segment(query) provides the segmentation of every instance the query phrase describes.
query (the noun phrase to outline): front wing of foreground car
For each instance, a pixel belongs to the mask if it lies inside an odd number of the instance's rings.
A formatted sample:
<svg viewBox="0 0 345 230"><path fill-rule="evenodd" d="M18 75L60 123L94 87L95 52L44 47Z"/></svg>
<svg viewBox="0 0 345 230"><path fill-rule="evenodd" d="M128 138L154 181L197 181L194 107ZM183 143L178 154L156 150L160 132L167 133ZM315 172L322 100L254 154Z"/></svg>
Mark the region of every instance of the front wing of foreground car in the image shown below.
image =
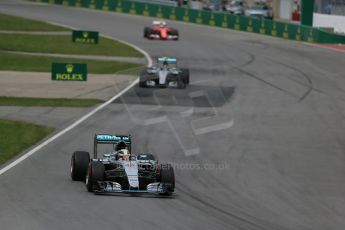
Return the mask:
<svg viewBox="0 0 345 230"><path fill-rule="evenodd" d="M157 194L161 194L170 193L171 191L170 192L171 185L169 184L157 182L148 184L146 190L140 190L136 188L128 189L122 189L121 185L119 183L110 181L99 181L97 187L94 191L94 193L98 194L113 193L138 193Z"/></svg>

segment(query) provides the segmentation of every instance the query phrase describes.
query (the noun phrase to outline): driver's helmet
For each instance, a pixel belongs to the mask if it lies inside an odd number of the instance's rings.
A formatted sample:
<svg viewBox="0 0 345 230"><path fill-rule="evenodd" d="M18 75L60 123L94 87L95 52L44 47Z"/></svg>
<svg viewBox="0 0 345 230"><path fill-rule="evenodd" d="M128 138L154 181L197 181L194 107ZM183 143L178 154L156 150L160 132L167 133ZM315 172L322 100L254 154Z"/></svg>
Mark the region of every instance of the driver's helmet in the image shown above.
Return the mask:
<svg viewBox="0 0 345 230"><path fill-rule="evenodd" d="M161 21L159 24L160 27L162 28L166 26L166 25L165 21Z"/></svg>
<svg viewBox="0 0 345 230"><path fill-rule="evenodd" d="M125 149L120 149L122 150L118 151L118 159L121 160L127 160L125 161L129 160L130 156L130 154L129 150Z"/></svg>
<svg viewBox="0 0 345 230"><path fill-rule="evenodd" d="M125 142L123 141L119 142L115 147L115 151L119 151L119 150L127 148L127 146Z"/></svg>
<svg viewBox="0 0 345 230"><path fill-rule="evenodd" d="M166 60L164 61L160 64L160 69L163 70L167 70L168 68L168 63Z"/></svg>

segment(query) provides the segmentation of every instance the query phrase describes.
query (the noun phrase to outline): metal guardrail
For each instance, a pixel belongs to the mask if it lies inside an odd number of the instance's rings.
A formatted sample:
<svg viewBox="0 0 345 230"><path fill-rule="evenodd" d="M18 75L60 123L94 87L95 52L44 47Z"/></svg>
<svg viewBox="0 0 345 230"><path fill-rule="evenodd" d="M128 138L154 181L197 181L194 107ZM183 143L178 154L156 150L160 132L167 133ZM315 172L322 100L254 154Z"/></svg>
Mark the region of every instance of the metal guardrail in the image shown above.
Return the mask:
<svg viewBox="0 0 345 230"><path fill-rule="evenodd" d="M132 0L136 2L147 3L156 4L170 6L176 7L178 6L178 2L173 0Z"/></svg>
<svg viewBox="0 0 345 230"><path fill-rule="evenodd" d="M315 12L317 13L326 14L337 15L341 15L345 16L345 0L316 0L315 3Z"/></svg>

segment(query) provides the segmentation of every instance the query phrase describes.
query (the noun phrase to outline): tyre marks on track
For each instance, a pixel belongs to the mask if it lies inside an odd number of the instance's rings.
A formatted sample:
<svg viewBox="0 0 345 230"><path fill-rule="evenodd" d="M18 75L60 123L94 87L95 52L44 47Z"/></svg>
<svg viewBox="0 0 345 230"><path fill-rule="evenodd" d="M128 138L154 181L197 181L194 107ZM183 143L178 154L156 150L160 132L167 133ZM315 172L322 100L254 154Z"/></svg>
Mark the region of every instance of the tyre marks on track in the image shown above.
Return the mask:
<svg viewBox="0 0 345 230"><path fill-rule="evenodd" d="M268 58L271 62L277 65L279 65L286 69L291 70L297 74L293 76L288 76L287 78L293 82L306 88L306 90L300 95L295 92L287 87L280 86L271 82L271 81L264 79L257 74L244 69L244 67L246 67L250 65L255 62L256 58L256 57L253 53L244 52L250 57L249 60L241 65L231 67L231 69L234 69L245 75L258 81L269 86L286 94L297 99L297 103L299 103L306 99L310 93L314 90L318 92L322 93L322 91L314 88L313 83L310 76L303 71L292 66L292 65L285 63L279 62L275 60ZM304 81L297 80L295 77L299 77L304 79Z"/></svg>
<svg viewBox="0 0 345 230"><path fill-rule="evenodd" d="M209 214L216 218L220 221L224 222L224 223L228 230L230 225L237 228L243 230L260 230L277 229L284 230L280 226L276 226L266 222L265 223L257 218L248 214L244 213L237 207L231 206L236 211L232 212L224 209L208 200L195 195L193 192L188 190L186 185L182 184L181 182L177 182L179 195L180 194L186 195L185 199L183 196L179 196L179 200L180 199L194 207L204 211ZM204 206L208 207L210 209L201 208ZM238 215L239 212L242 215ZM197 204L194 203L197 202ZM261 223L263 224L257 224Z"/></svg>

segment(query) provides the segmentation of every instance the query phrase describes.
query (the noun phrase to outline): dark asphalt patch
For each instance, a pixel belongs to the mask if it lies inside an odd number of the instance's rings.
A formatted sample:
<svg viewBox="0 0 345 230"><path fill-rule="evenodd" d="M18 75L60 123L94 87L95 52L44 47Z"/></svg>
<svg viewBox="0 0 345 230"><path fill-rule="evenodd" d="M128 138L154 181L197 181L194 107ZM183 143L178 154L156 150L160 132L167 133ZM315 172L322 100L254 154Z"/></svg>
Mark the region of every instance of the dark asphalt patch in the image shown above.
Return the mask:
<svg viewBox="0 0 345 230"><path fill-rule="evenodd" d="M119 99L112 103L137 104L146 105L169 106L177 106L200 107L221 107L230 100L235 91L235 87L220 86L214 87L216 86L196 85L198 86L191 85L184 89L160 88L143 88L135 87L129 91Z"/></svg>

